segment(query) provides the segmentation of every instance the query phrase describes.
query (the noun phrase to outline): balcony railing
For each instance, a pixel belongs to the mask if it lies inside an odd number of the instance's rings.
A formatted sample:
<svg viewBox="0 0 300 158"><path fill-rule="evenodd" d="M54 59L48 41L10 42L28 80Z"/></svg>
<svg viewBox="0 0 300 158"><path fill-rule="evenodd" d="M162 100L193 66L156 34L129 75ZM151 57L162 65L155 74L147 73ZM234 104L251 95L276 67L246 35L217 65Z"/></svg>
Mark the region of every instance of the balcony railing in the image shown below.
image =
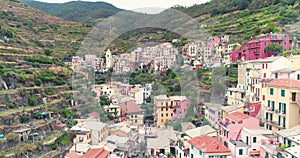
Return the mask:
<svg viewBox="0 0 300 158"><path fill-rule="evenodd" d="M285 116L286 114L284 110L275 110L275 113L278 115Z"/></svg>
<svg viewBox="0 0 300 158"><path fill-rule="evenodd" d="M274 112L274 108L270 107L266 107L266 112L270 112L273 113Z"/></svg>

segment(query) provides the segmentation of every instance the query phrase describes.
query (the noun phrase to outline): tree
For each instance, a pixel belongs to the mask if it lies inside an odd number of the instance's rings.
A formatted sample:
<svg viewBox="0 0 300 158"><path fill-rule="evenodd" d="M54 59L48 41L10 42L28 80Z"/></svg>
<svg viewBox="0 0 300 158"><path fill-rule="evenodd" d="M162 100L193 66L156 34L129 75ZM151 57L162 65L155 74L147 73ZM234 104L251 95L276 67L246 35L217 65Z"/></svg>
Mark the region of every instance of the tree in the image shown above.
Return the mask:
<svg viewBox="0 0 300 158"><path fill-rule="evenodd" d="M21 116L20 118L20 122L23 123L27 122L31 119L30 118L29 116Z"/></svg>
<svg viewBox="0 0 300 158"><path fill-rule="evenodd" d="M101 106L108 105L110 103L109 99L103 96L100 96L100 104Z"/></svg>
<svg viewBox="0 0 300 158"><path fill-rule="evenodd" d="M30 96L29 99L28 103L30 107L31 106L35 106L37 101L36 97L32 96Z"/></svg>
<svg viewBox="0 0 300 158"><path fill-rule="evenodd" d="M277 55L282 52L283 48L283 47L274 43L272 43L268 45L266 49L267 49L267 52L268 50L271 54L272 55Z"/></svg>
<svg viewBox="0 0 300 158"><path fill-rule="evenodd" d="M48 49L45 49L44 52L45 55L50 56L51 56L52 52Z"/></svg>
<svg viewBox="0 0 300 158"><path fill-rule="evenodd" d="M9 142L18 142L19 140L19 136L17 134L13 133L10 133L6 136L6 140Z"/></svg>
<svg viewBox="0 0 300 158"><path fill-rule="evenodd" d="M9 38L14 38L16 35L15 31L11 29L9 29L3 28L5 29L1 29L1 33L3 36L7 36Z"/></svg>

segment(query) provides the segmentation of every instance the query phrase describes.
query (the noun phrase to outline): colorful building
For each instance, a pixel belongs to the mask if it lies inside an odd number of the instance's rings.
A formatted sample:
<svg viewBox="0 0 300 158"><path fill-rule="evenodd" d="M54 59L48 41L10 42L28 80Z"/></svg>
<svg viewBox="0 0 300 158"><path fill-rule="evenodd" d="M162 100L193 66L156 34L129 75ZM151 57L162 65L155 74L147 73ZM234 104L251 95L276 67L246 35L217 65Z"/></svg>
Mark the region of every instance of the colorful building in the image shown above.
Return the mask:
<svg viewBox="0 0 300 158"><path fill-rule="evenodd" d="M213 157L224 158L229 157L231 154L230 150L219 142L218 141L216 138L214 138L207 136L199 136L188 141L188 142L190 145L190 158L209 158Z"/></svg>
<svg viewBox="0 0 300 158"><path fill-rule="evenodd" d="M73 142L76 146L77 143L82 144L98 144L105 140L105 138L107 138L109 134L109 128L107 124L101 122L97 122L90 121L86 122L79 123L71 128L70 130L72 131L76 131L76 136L73 140Z"/></svg>
<svg viewBox="0 0 300 158"><path fill-rule="evenodd" d="M190 101L184 96L172 96L170 97L166 95L160 95L154 97L154 116L155 124L158 126L163 126L165 125L174 118L181 118L185 117L185 115L189 106L190 106Z"/></svg>
<svg viewBox="0 0 300 158"><path fill-rule="evenodd" d="M242 46L239 52L234 52L231 57L231 61L233 62L242 61L254 60L259 59L263 59L272 56L271 52L267 50L268 45L272 43L279 45L283 47L283 51L290 50L290 35L288 34L275 34L269 33L271 34L260 35L262 36L252 38L244 44Z"/></svg>
<svg viewBox="0 0 300 158"><path fill-rule="evenodd" d="M300 106L300 81L296 80L288 79L279 79L269 82L271 83L266 84L267 91L265 95L265 100L263 101L264 113L265 128L273 131L274 133L280 130L292 128L300 123L299 104Z"/></svg>
<svg viewBox="0 0 300 158"><path fill-rule="evenodd" d="M250 128L248 129L254 128L258 128L259 126L259 119L250 116L239 112L234 112L232 113L227 115L223 117L223 120L219 122L218 135L220 141L227 147L231 140L241 140L241 132L242 128Z"/></svg>

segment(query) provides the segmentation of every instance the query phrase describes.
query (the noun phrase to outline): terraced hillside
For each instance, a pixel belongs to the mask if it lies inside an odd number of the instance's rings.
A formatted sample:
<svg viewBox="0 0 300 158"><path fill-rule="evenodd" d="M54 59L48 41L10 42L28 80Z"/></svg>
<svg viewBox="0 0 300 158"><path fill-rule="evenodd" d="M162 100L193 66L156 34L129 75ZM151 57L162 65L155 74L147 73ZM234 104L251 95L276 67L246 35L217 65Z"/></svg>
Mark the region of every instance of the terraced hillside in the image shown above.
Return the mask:
<svg viewBox="0 0 300 158"><path fill-rule="evenodd" d="M277 32L289 32L290 30L284 26L293 24L299 21L300 14L300 9L299 2L294 0L288 1L279 0L277 1L272 0L268 1L260 0L256 1L252 0L243 1L245 0L225 1L217 0L213 0L205 4L200 5L196 5L188 8L179 7L175 8L184 12L193 17L197 18L199 21L201 26L207 30L210 34L215 35L230 35L233 37L231 41L232 43L237 42L243 42L250 38L264 33Z"/></svg>
<svg viewBox="0 0 300 158"><path fill-rule="evenodd" d="M33 7L34 8L39 8L40 10L63 19L91 24L97 24L101 19L106 18L112 15L121 11L123 10L118 8L108 3L102 2L91 2L77 1L73 1L65 3L47 3L31 0L21 0L21 2Z"/></svg>
<svg viewBox="0 0 300 158"><path fill-rule="evenodd" d="M20 3L14 2L7 0L1 0L0 3L0 31L0 45L3 47L14 47L38 54L44 54L44 51L48 49L51 50L52 56L59 58L65 59L71 56L72 53L76 52L80 45L80 43L91 28L83 24L67 21L47 14L32 8Z"/></svg>

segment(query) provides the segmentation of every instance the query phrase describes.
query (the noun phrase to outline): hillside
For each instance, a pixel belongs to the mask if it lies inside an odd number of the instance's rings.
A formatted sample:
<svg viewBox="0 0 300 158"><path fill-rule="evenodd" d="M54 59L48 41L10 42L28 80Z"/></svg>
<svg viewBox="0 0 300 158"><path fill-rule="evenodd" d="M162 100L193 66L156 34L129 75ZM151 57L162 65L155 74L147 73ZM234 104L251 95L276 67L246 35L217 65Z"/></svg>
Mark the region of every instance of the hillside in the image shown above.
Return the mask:
<svg viewBox="0 0 300 158"><path fill-rule="evenodd" d="M55 16L65 19L73 21L82 22L91 24L95 24L101 20L121 11L123 10L118 8L108 3L102 2L94 2L74 1L66 3L47 3L31 0L21 0L21 2L28 5L33 7L34 8L39 8L40 10Z"/></svg>
<svg viewBox="0 0 300 158"><path fill-rule="evenodd" d="M202 27L206 30L212 35L230 35L234 37L231 41L231 43L238 42L243 42L250 38L264 33L275 32L290 32L284 26L288 24L290 25L299 21L299 16L300 10L299 3L295 0L284 1L282 0L271 0L267 1L261 0L236 0L232 1L226 0L211 0L213 1L200 5L195 5L189 8L179 7L175 8L193 17L198 19Z"/></svg>
<svg viewBox="0 0 300 158"><path fill-rule="evenodd" d="M65 59L78 50L80 43L84 38L87 33L91 30L91 27L86 26L86 25L61 19L47 14L27 6L23 4L6 0L0 0L0 42L1 46L6 47L10 47L21 48L33 53L40 54L42 53L47 49L51 50L53 56L58 58Z"/></svg>

